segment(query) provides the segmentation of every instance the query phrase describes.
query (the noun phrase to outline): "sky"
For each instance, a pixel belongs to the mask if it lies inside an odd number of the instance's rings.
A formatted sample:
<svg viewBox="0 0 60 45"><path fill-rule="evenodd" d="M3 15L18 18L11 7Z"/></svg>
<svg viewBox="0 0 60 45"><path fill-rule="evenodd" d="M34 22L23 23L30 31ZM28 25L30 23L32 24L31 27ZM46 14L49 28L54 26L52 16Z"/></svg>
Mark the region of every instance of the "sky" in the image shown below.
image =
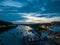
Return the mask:
<svg viewBox="0 0 60 45"><path fill-rule="evenodd" d="M60 21L59 18L60 20L60 0L0 0L0 20L2 20L12 22L47 22L56 21Z"/></svg>

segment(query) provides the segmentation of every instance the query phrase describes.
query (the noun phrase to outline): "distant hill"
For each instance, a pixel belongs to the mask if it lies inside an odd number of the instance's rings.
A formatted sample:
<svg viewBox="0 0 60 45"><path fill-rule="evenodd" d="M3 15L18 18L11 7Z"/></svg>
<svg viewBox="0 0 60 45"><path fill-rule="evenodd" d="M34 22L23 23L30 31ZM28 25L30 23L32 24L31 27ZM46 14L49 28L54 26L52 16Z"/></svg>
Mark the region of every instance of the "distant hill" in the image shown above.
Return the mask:
<svg viewBox="0 0 60 45"><path fill-rule="evenodd" d="M3 25L14 24L12 23L0 20L0 25Z"/></svg>
<svg viewBox="0 0 60 45"><path fill-rule="evenodd" d="M52 25L60 27L60 21L54 21L50 23L52 24Z"/></svg>
<svg viewBox="0 0 60 45"><path fill-rule="evenodd" d="M18 26L12 23L0 20L0 33L2 33L10 30L11 29L16 28Z"/></svg>

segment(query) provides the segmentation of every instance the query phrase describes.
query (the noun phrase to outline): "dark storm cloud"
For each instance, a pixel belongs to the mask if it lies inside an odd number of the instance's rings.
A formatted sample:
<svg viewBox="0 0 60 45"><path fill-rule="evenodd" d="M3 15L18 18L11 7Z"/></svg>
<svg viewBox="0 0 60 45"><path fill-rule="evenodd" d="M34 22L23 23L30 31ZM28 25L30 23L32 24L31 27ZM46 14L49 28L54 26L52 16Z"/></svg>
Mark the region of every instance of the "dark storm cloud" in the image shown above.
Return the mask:
<svg viewBox="0 0 60 45"><path fill-rule="evenodd" d="M43 13L41 12L46 13L54 12L52 13L59 12L60 12L60 1L58 0L5 0L0 3L0 8L8 12L8 11L12 12L10 11L15 12L13 11L20 12L27 12L25 13L31 12L29 13L34 12L38 12Z"/></svg>
<svg viewBox="0 0 60 45"><path fill-rule="evenodd" d="M52 2L48 3L46 7L45 6L46 10L45 12L50 13L48 12L55 13L60 13L60 1L54 1L56 2Z"/></svg>
<svg viewBox="0 0 60 45"><path fill-rule="evenodd" d="M59 12L60 14L60 0L2 0L4 1L0 1L1 2L0 5L0 13L41 13L41 15L39 16L35 16L38 17L47 17L48 18L53 17L60 16ZM49 15L49 13L50 13L50 14ZM56 14L53 14L54 13ZM18 18L19 18L19 17L18 16Z"/></svg>
<svg viewBox="0 0 60 45"><path fill-rule="evenodd" d="M47 13L45 14L41 14L38 16L36 17L46 17L47 18L58 17L60 16L60 13Z"/></svg>
<svg viewBox="0 0 60 45"><path fill-rule="evenodd" d="M15 13L0 13L0 20L9 21L11 21L20 20L18 19L23 20L27 18L24 18L21 16Z"/></svg>

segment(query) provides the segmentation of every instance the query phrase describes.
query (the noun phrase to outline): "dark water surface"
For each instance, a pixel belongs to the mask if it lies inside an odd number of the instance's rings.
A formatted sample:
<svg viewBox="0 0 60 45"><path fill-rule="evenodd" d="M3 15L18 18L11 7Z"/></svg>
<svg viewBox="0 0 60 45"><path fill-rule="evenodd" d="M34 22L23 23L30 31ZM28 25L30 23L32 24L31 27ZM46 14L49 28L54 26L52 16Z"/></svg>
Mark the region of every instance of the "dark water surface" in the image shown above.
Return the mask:
<svg viewBox="0 0 60 45"><path fill-rule="evenodd" d="M42 36L38 36L40 35L38 34L33 30L27 31L25 28L25 26L21 27L23 26L18 26L17 28L13 29L10 30L10 31L2 33L1 35L0 33L0 45L57 45L55 44L51 41L46 38L44 39L42 39L48 35L48 33L44 32L46 33L42 33ZM28 38L32 38L36 41L32 42L34 41L29 41Z"/></svg>

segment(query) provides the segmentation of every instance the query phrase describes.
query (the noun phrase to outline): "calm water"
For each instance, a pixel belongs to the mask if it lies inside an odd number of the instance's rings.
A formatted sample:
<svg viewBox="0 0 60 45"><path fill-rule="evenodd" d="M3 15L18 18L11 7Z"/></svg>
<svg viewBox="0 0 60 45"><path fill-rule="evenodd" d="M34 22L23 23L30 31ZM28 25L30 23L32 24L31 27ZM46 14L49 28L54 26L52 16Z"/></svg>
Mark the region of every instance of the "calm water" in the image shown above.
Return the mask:
<svg viewBox="0 0 60 45"><path fill-rule="evenodd" d="M40 40L39 36L34 30L27 31L24 25L23 27L21 26L16 27L18 28L12 29L9 31L5 32L2 34L0 34L0 45L22 45L26 44L24 45L33 45L32 43L27 41L27 37L32 38L34 38L35 40L39 40L41 41L37 41L36 44L33 44L36 45L50 45L49 43L48 41L50 40ZM43 38L47 36L49 34L45 32L41 34L43 35L41 36L40 37ZM51 45L53 45L54 44L55 45L54 43L50 42L53 43ZM42 43L44 44L39 44ZM54 29L55 29L55 28L54 27ZM56 30L57 30L57 29L56 28ZM23 44L23 43L24 43L24 44Z"/></svg>
<svg viewBox="0 0 60 45"><path fill-rule="evenodd" d="M60 27L55 27L50 30L54 31L59 31L60 29Z"/></svg>

